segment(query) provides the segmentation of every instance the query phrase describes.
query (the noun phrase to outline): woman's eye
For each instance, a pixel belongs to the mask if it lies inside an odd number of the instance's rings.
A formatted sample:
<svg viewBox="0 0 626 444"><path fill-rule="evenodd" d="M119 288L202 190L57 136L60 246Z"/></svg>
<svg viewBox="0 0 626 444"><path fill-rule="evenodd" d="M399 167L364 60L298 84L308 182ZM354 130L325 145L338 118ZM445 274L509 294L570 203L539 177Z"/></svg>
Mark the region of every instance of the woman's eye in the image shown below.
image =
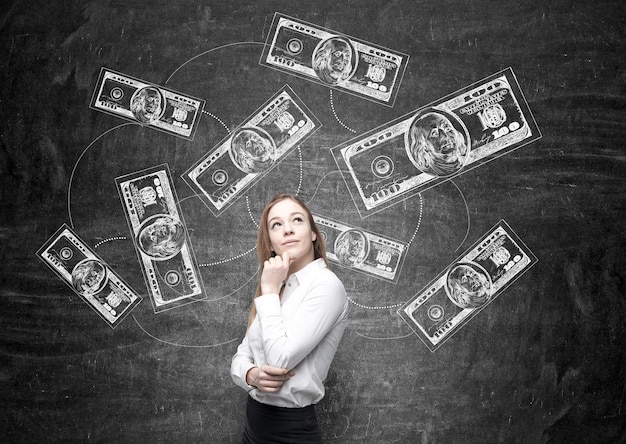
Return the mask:
<svg viewBox="0 0 626 444"><path fill-rule="evenodd" d="M280 223L279 222L276 222L272 223L270 228L273 229L274 229L280 226Z"/></svg>
<svg viewBox="0 0 626 444"><path fill-rule="evenodd" d="M293 219L295 220L293 221L299 222L303 222L303 218L299 217L297 217Z"/></svg>

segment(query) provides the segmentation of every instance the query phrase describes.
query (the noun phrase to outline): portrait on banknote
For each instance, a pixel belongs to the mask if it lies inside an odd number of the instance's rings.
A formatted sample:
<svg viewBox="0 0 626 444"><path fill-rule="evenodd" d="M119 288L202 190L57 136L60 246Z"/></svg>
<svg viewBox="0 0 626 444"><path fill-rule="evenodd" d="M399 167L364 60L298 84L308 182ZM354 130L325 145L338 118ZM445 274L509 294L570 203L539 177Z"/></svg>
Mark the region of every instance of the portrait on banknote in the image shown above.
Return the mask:
<svg viewBox="0 0 626 444"><path fill-rule="evenodd" d="M393 106L409 58L407 54L358 39L291 17L276 13L259 64L278 70L354 95L388 106Z"/></svg>
<svg viewBox="0 0 626 444"><path fill-rule="evenodd" d="M470 149L470 140L466 128L458 118L452 114L445 111L429 110L429 111L417 114L410 124L405 136L405 147L409 159L417 169L433 176L446 177L454 174L461 170L467 160Z"/></svg>
<svg viewBox="0 0 626 444"><path fill-rule="evenodd" d="M505 221L501 220L469 249L443 271L439 275L398 310L399 315L430 350L434 351L488 305L517 279L538 261L536 257Z"/></svg>
<svg viewBox="0 0 626 444"><path fill-rule="evenodd" d="M152 87L143 87L135 92L131 98L130 107L132 114L139 122L148 123L152 123L158 121L162 116L165 110L164 103L165 101L159 89Z"/></svg>
<svg viewBox="0 0 626 444"><path fill-rule="evenodd" d="M186 171L182 175L184 180L215 216L219 216L230 206L268 173L321 126L319 121L288 85L285 85L216 146L211 149Z"/></svg>
<svg viewBox="0 0 626 444"><path fill-rule="evenodd" d="M312 66L315 73L322 82L331 85L336 85L346 81L352 77L357 67L357 52L346 38L332 37L320 42L313 52Z"/></svg>
<svg viewBox="0 0 626 444"><path fill-rule="evenodd" d="M260 128L241 128L232 136L230 155L233 162L238 168L247 173L259 173L269 169L274 163L276 159L276 148L274 142L269 134Z"/></svg>
<svg viewBox="0 0 626 444"><path fill-rule="evenodd" d="M366 217L384 209L538 139L541 135L513 73L510 68L493 75L424 107L416 110L330 149L361 217Z"/></svg>
<svg viewBox="0 0 626 444"><path fill-rule="evenodd" d="M106 68L102 68L90 104L91 108L177 136L192 140L206 101L160 86L151 84L128 75L117 72Z"/></svg>
<svg viewBox="0 0 626 444"><path fill-rule="evenodd" d="M148 218L141 223L137 237L137 244L143 253L157 260L166 260L171 258L180 252L185 242L185 229L180 221L169 215L164 215L156 214Z"/></svg>
<svg viewBox="0 0 626 444"><path fill-rule="evenodd" d="M116 183L141 267L151 299L153 308L156 313L200 300L206 299L199 270L171 179L168 166L164 164L116 178Z"/></svg>
<svg viewBox="0 0 626 444"><path fill-rule="evenodd" d="M82 240L74 231L64 224L48 240L37 252L37 256L47 265L89 306L112 328L116 327L142 299L139 295L124 282L121 277Z"/></svg>

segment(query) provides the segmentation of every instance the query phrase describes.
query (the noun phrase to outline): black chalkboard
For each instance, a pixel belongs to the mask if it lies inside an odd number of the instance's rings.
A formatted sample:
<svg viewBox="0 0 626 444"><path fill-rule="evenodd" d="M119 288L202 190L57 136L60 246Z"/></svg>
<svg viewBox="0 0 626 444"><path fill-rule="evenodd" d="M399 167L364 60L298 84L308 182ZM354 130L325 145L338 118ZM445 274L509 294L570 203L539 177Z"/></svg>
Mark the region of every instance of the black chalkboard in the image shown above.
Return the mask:
<svg viewBox="0 0 626 444"><path fill-rule="evenodd" d="M351 304L347 329L326 382L327 395L316 408L326 443L542 442L625 442L626 349L624 159L626 93L624 81L624 8L620 2L470 2L246 2L10 2L0 15L0 114L2 118L0 145L0 434L3 442L240 442L246 393L233 385L229 373L230 359L243 335L257 276L255 240L263 204L278 192L297 193L317 215L404 246L402 264L391 278L334 262L331 266L345 284ZM412 195L365 215L349 187L350 173L335 160L336 148L497 73L510 68L541 136ZM500 221L504 219L536 260L433 352L398 312ZM203 288L202 296L155 313L115 178L167 164ZM190 167L222 142L286 85L320 124L217 216L184 178ZM392 102L383 103L341 87L260 64L277 13L408 56ZM39 251L64 223L143 299L111 326L42 260ZM203 102L192 135L186 138L91 106L103 67ZM391 164L383 160L376 171L383 174Z"/></svg>

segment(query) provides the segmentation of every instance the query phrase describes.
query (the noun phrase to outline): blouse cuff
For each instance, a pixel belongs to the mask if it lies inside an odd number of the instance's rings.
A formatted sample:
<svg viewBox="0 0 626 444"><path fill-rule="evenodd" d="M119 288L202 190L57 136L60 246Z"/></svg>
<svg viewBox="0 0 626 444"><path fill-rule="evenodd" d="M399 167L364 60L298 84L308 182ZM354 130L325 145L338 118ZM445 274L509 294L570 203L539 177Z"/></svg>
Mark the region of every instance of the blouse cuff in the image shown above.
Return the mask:
<svg viewBox="0 0 626 444"><path fill-rule="evenodd" d="M243 381L245 385L248 392L252 391L253 390L258 388L256 387L251 385L247 382L247 378L248 374L252 369L256 367L255 365L251 365L244 371L243 376Z"/></svg>

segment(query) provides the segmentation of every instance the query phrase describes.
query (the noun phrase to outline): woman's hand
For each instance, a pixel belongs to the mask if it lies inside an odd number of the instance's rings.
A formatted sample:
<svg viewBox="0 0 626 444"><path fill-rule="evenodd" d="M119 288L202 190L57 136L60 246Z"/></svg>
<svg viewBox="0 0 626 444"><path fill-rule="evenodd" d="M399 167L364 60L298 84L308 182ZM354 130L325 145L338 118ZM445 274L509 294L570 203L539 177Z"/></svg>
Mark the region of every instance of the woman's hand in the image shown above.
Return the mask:
<svg viewBox="0 0 626 444"><path fill-rule="evenodd" d="M265 365L260 367L254 367L248 371L246 378L246 382L250 385L255 387L262 392L271 393L276 393L281 388L283 384L293 376L296 372L282 368Z"/></svg>
<svg viewBox="0 0 626 444"><path fill-rule="evenodd" d="M261 276L260 282L261 286L261 294L277 294L279 293L283 283L287 279L290 263L289 252L285 252L280 256L276 256L271 258L264 262L263 270Z"/></svg>

